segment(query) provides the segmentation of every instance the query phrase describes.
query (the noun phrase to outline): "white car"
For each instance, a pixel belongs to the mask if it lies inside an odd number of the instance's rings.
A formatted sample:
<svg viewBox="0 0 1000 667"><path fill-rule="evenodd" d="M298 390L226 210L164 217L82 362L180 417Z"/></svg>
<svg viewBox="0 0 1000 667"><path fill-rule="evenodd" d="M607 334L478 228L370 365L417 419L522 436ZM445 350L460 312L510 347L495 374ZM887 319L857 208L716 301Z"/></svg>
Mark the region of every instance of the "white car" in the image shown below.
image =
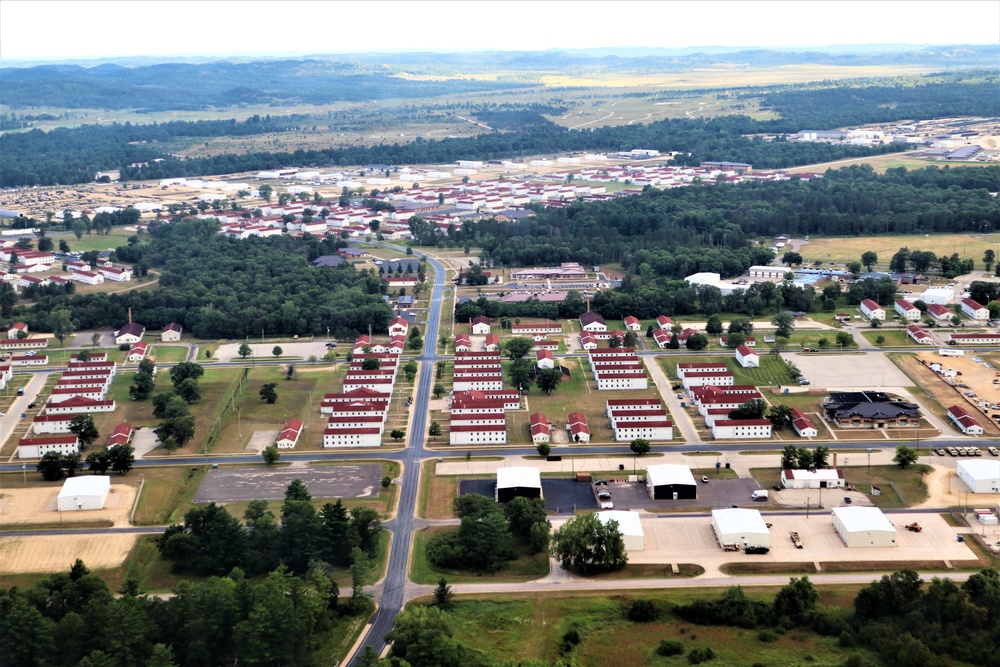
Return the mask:
<svg viewBox="0 0 1000 667"><path fill-rule="evenodd" d="M37 353L37 351L35 350L30 350L25 353L26 356L35 356Z"/></svg>

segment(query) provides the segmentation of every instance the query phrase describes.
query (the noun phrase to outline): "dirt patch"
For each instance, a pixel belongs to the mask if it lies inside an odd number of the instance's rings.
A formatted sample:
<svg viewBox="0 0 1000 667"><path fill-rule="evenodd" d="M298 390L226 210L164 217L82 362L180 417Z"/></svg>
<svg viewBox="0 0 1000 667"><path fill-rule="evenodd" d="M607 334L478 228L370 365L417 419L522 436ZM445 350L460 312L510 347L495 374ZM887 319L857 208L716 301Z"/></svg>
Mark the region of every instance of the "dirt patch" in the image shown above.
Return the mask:
<svg viewBox="0 0 1000 667"><path fill-rule="evenodd" d="M991 416L1000 415L1000 411L988 407L985 412L978 405L979 401L987 401L991 404L1000 404L1000 385L994 385L993 380L998 378L996 370L973 360L974 355L959 357L943 357L933 352L924 352L917 355L916 359L908 360L906 367L919 381L922 388L933 396L945 410L956 405L964 407L975 416L984 429L984 436L1000 436L1000 428ZM950 369L963 373L952 378L946 378L928 368L931 363L940 363L943 369ZM966 391L974 393L974 397L965 396ZM950 426L954 424L945 416L946 423Z"/></svg>
<svg viewBox="0 0 1000 667"><path fill-rule="evenodd" d="M61 487L56 486L24 489L8 488L3 491L3 502L0 506L0 519L5 524L41 524L91 522L102 520L112 521L115 526L129 526L128 520L137 490L135 486L124 484L112 484L110 492L104 508L100 510L74 511L58 512L56 508L56 499Z"/></svg>
<svg viewBox="0 0 1000 667"><path fill-rule="evenodd" d="M256 453L260 453L268 446L274 443L280 432L275 430L267 430L265 431L254 431L246 448L248 451L252 451Z"/></svg>
<svg viewBox="0 0 1000 667"><path fill-rule="evenodd" d="M112 569L121 565L133 547L138 535L104 535L41 536L6 538L0 540L0 575L11 574L60 572L67 571L78 557L92 570ZM92 514L92 512L63 513L66 514Z"/></svg>

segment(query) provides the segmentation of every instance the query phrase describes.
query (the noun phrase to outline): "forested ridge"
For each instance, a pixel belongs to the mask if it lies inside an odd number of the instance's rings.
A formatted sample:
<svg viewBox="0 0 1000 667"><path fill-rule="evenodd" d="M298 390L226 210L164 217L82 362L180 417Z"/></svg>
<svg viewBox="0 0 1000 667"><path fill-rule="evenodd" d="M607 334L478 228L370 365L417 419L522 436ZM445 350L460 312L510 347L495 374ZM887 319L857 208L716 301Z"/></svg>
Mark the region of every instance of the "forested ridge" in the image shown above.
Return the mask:
<svg viewBox="0 0 1000 667"><path fill-rule="evenodd" d="M53 310L67 306L76 329L119 327L126 322L131 307L133 319L154 330L174 320L201 339L240 338L250 335L304 335L329 333L338 337L351 337L371 327L375 332L385 331L393 313L381 296L382 283L373 271L356 271L349 266L342 269L318 269L310 266L307 259L319 253L313 247L328 253L337 250L332 240L297 240L287 236L235 240L219 235L217 221L189 220L174 223L152 223L151 242L140 250L130 249L130 258L141 257L160 272L160 289L83 295L42 297L34 306L18 308L15 315L33 325L45 323Z"/></svg>
<svg viewBox="0 0 1000 667"><path fill-rule="evenodd" d="M90 181L98 170L120 169L124 180L212 175L261 170L290 165L341 166L376 163L395 164L445 163L461 159L502 159L565 151L620 151L638 147L681 152L674 160L680 164L698 164L706 160L747 162L759 169L773 169L906 150L907 144L891 144L877 147L787 142L782 135L805 129L823 129L867 122L964 115L1000 116L996 76L977 73L910 85L891 82L860 87L832 86L800 91L783 90L767 93L766 102L783 116L772 121L756 121L743 115L707 119L676 119L571 132L526 109L510 113L487 112L487 120L499 121L499 127L512 130L490 132L471 137L383 144L373 146L273 152L262 151L189 159L174 158L163 146L128 143L133 140L167 142L174 139L270 131L247 123L216 121L205 123L165 123L145 132L137 126L85 126L49 132L6 133L0 137L0 184L4 187ZM130 167L132 162L146 162L156 158L164 161L142 167ZM306 124L309 120L299 117L283 128ZM776 135L777 139L769 142L749 135Z"/></svg>
<svg viewBox="0 0 1000 667"><path fill-rule="evenodd" d="M728 186L685 187L662 190L650 186L639 196L594 203L576 203L564 208L539 208L536 216L506 223L490 219L466 222L453 235L454 242L482 247L486 261L503 266L554 265L568 260L591 266L614 261L637 273L645 263L653 275L680 278L699 271L719 272L724 276L738 275L760 260L748 241L752 236L768 239L776 234L837 236L922 233L971 232L1000 228L1000 208L991 193L1000 190L1000 166L957 168L891 169L879 176L867 165L827 171L823 178L777 182L751 182Z"/></svg>

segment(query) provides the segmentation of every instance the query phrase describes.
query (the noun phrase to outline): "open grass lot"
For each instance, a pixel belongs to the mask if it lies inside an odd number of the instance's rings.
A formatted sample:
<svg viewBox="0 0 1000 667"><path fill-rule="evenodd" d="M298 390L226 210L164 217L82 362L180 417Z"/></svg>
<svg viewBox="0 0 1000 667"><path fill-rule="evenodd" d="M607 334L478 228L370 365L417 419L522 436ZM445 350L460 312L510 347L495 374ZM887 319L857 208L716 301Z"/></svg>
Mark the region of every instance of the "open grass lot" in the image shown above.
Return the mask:
<svg viewBox="0 0 1000 667"><path fill-rule="evenodd" d="M159 467L144 468L139 472L134 472L129 476L134 482L136 477L144 481L143 489L138 501L133 521L137 525L161 525L182 521L184 512L190 509L190 503L208 468L207 466L157 466Z"/></svg>
<svg viewBox="0 0 1000 667"><path fill-rule="evenodd" d="M188 348L183 346L155 344L151 347L147 354L150 357L155 358L157 363L173 364L182 362L186 360L189 352Z"/></svg>
<svg viewBox="0 0 1000 667"><path fill-rule="evenodd" d="M978 161L945 163L941 160L922 158L918 156L924 150L917 150L908 152L841 160L830 163L824 163L787 169L789 173L824 171L828 168L836 169L854 164L870 164L875 172L881 174L892 168L904 167L909 170L918 169L934 166L941 168L946 167L967 166L980 167L987 166L992 163Z"/></svg>
<svg viewBox="0 0 1000 667"><path fill-rule="evenodd" d="M740 385L771 386L783 386L795 384L785 364L780 357L768 354L766 349L760 349L758 353L760 357L760 368L743 368L737 363L732 355L728 354L716 356L671 355L658 357L657 361L669 378L677 378L676 371L678 364L699 362L710 363L722 362L727 364L729 370L733 372L735 384Z"/></svg>
<svg viewBox="0 0 1000 667"><path fill-rule="evenodd" d="M1000 239L1000 234L935 234L930 236L918 235L907 235L864 237L841 237L813 238L799 249L805 263L816 261L843 263L850 261L859 261L862 254L870 250L876 252L879 258L879 266L886 267L893 254L903 247L913 250L931 251L938 255L951 255L957 252L961 258L973 258L979 268L985 250L992 248L995 252Z"/></svg>
<svg viewBox="0 0 1000 667"><path fill-rule="evenodd" d="M923 503L928 497L927 487L913 467L903 469L896 466L876 466L870 468L857 466L852 466L845 469L847 483L856 486L858 490L867 495L875 506L885 509L902 508ZM780 483L780 468L751 468L750 473L765 489ZM881 488L881 495L876 496L871 495L871 485Z"/></svg>
<svg viewBox="0 0 1000 667"><path fill-rule="evenodd" d="M752 662L769 665L841 665L850 654L868 655L863 649L838 647L837 637L823 637L810 632L795 631L779 635L774 642L760 642L756 631L714 626L697 626L687 623L669 611L652 623L634 623L626 619L628 606L635 599L653 600L663 608L697 599L716 598L719 591L641 592L617 595L599 594L580 595L549 593L516 597L460 598L448 612L455 639L498 660L532 658L549 661L571 658L574 664L607 667L626 665L688 665L686 655L666 658L655 655L655 648L662 639L681 641L686 653L697 647L711 647L717 656L709 665L748 665ZM849 607L856 593L855 589L846 588L836 591L820 590L820 603ZM582 639L569 656L560 652L561 637L570 629L576 629ZM748 596L770 601L774 592L747 589Z"/></svg>
<svg viewBox="0 0 1000 667"><path fill-rule="evenodd" d="M416 584L436 584L443 575L450 583L474 583L486 580L493 582L511 582L528 581L546 576L549 571L549 561L546 552L532 555L522 545L517 548L518 559L508 562L498 573L480 575L470 571L438 569L428 562L426 552L429 541L436 535L457 531L458 526L435 526L415 532L413 536L412 558L409 578Z"/></svg>
<svg viewBox="0 0 1000 667"><path fill-rule="evenodd" d="M436 471L437 465L437 460L428 460L423 463L420 478L420 484L417 503L417 516L426 519L451 519L456 518L452 509L452 504L458 493L458 476L439 476ZM494 474L462 476L463 479L488 479L496 476ZM449 460L458 460L457 457Z"/></svg>
<svg viewBox="0 0 1000 667"><path fill-rule="evenodd" d="M864 338L871 344L881 347L916 347L919 345L903 330L882 328L863 331L861 333ZM884 337L884 342L880 346L876 339L880 336Z"/></svg>

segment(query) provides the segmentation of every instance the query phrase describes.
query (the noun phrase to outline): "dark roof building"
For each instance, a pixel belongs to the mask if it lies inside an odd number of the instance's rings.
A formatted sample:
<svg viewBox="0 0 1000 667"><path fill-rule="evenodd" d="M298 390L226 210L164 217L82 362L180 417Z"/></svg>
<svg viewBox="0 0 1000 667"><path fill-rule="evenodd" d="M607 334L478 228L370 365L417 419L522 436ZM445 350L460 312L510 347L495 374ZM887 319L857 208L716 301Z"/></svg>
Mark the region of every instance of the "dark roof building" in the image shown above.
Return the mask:
<svg viewBox="0 0 1000 667"><path fill-rule="evenodd" d="M823 406L827 419L840 427L882 428L904 426L913 426L919 423L920 416L919 405L901 400L894 400L883 392L831 392L829 400Z"/></svg>
<svg viewBox="0 0 1000 667"><path fill-rule="evenodd" d="M333 255L322 255L311 262L312 267L326 267L337 268L347 263L344 257Z"/></svg>

